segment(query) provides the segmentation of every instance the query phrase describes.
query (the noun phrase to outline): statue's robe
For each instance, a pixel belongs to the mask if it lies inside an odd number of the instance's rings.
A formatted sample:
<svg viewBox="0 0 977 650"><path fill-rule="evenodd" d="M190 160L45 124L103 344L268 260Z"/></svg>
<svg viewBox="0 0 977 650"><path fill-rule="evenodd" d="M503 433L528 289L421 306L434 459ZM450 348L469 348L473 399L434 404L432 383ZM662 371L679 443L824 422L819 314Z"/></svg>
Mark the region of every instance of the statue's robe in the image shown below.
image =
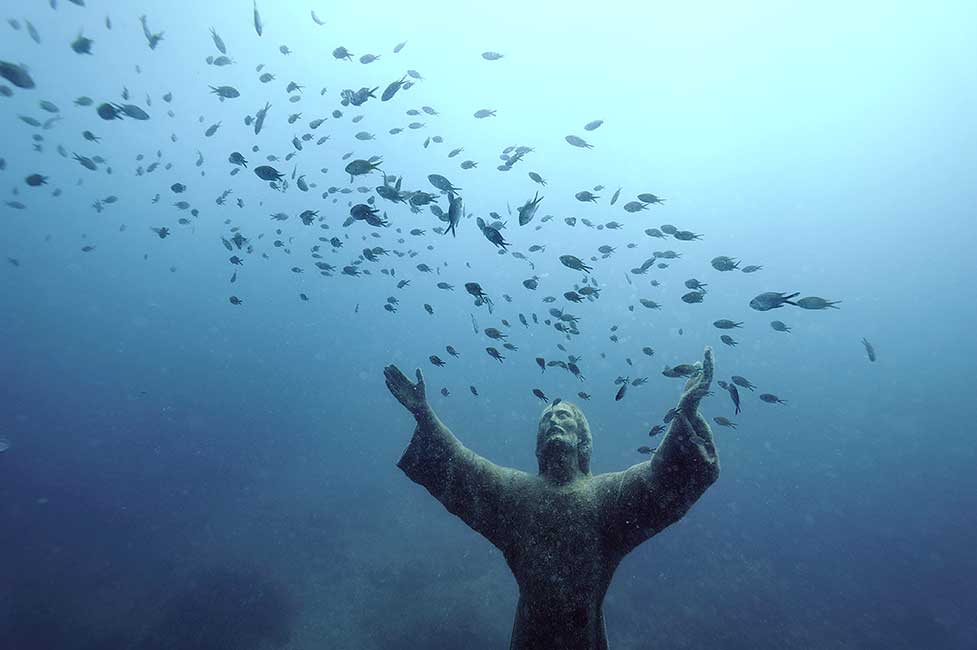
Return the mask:
<svg viewBox="0 0 977 650"><path fill-rule="evenodd" d="M423 486L442 504L501 550L519 586L520 595L509 650L606 650L607 644L602 603L614 572L623 557L641 543L681 518L719 475L719 465L709 424L697 413L688 418L677 416L652 458L620 472L584 476L566 485L557 485L540 476L496 465L467 449L433 413L419 418L413 437L397 465L413 480Z"/></svg>

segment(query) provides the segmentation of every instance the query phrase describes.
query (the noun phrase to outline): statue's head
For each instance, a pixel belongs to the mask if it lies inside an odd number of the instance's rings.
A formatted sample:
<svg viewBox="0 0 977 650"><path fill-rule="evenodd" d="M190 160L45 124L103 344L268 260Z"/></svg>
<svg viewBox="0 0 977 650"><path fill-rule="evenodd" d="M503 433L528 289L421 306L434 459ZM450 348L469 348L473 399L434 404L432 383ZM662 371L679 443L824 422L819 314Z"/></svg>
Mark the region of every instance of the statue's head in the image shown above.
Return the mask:
<svg viewBox="0 0 977 650"><path fill-rule="evenodd" d="M588 422L581 409L572 403L560 400L556 400L544 409L540 418L537 435L536 453L541 474L545 471L548 454L562 446L575 448L580 470L585 474L590 474L590 462L592 450L592 437Z"/></svg>

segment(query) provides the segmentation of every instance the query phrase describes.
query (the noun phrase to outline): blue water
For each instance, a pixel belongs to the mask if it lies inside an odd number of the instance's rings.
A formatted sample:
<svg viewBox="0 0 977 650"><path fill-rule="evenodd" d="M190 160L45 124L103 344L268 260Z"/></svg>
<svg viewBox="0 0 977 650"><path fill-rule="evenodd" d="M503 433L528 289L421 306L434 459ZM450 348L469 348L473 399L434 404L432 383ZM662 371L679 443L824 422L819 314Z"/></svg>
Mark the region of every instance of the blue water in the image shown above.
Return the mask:
<svg viewBox="0 0 977 650"><path fill-rule="evenodd" d="M0 96L0 258L0 647L14 649L354 648L372 650L506 647L518 593L501 554L395 468L414 424L383 386L384 365L424 369L431 404L464 444L497 463L535 472L536 389L581 403L594 430L593 472L615 471L641 461L648 430L678 400L682 382L661 376L663 366L698 361L706 344L716 349L718 377L747 376L740 416L718 386L701 411L735 420L736 430L714 426L723 474L684 519L637 549L621 564L604 605L612 649L677 648L977 649L977 454L969 410L976 353L973 290L977 156L977 11L971 2L901 3L653 7L613 1L587 8L554 3L259 3L264 35L256 35L250 2L39 2L2 1L0 60L26 65L37 87ZM438 217L377 198L380 172L349 181L348 160L373 157L408 190L434 191L427 174L440 173L460 187L467 215L454 238L437 234ZM753 311L747 303L765 290L840 300L839 309ZM585 277L559 263L565 253L592 264L600 298L574 305L562 297ZM351 205L372 197L391 226L343 225ZM475 225L494 211L504 220L510 253L501 255ZM94 112L100 102L133 103L151 119L104 121ZM579 334L568 338L543 322L554 307L579 316ZM696 242L649 238L643 231L666 223L703 234ZM236 226L254 247L236 268L222 242ZM709 263L719 254L764 267L756 273L718 272ZM557 366L540 373L534 358L565 359L579 356L583 382ZM251 171L267 163L287 174L287 191L273 190ZM514 210L538 191L545 197L534 222L520 227ZM378 95L410 69L424 77L386 103ZM508 334L517 352L473 331L471 317ZM360 108L340 106L342 89L379 88ZM629 272L658 250L682 255L639 276ZM214 67L210 25L223 37L233 65ZM667 199L632 215L621 207L645 191ZM709 284L701 305L681 302L689 277ZM503 148L533 147L510 171L497 171ZM259 136L242 121L267 102L273 105ZM43 129L18 118L52 119L38 101L54 102L62 119ZM615 403L616 376L649 377ZM494 301L493 314L463 290L477 281ZM209 85L234 85L242 96L219 103ZM79 31L94 41L91 56L71 51ZM91 172L70 158L73 152L106 160ZM364 246L391 250L377 262L357 260ZM231 177L230 152L243 152L249 167ZM138 17L164 38L150 50ZM292 136L314 135L288 163ZM719 317L744 322L730 333L712 327ZM305 227L297 214L317 209L322 220ZM573 197L600 184L594 205ZM593 150L569 146L570 134L586 137ZM355 54L352 63L331 56L339 45ZM861 338L874 343L878 361L867 360ZM760 391L784 398L786 406L761 402ZM316 186L300 192L292 168ZM314 245L333 275L319 275ZM507 358L500 364L484 352L491 344ZM790 325L790 334L771 330L774 317ZM40 188L24 182L34 173L48 177ZM390 295L400 300L396 314L382 308ZM426 105L439 115L405 115ZM277 78L260 83L257 64ZM351 263L370 275L343 275ZM199 215L172 206L184 199Z"/></svg>

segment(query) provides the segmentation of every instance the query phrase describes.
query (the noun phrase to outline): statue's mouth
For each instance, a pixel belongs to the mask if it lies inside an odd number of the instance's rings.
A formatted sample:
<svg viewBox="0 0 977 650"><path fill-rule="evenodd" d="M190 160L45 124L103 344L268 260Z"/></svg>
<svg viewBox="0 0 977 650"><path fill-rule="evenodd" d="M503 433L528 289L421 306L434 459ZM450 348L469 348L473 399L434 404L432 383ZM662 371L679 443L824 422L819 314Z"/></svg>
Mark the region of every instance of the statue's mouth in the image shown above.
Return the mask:
<svg viewBox="0 0 977 650"><path fill-rule="evenodd" d="M552 426L546 431L547 438L566 436L567 432L559 426Z"/></svg>

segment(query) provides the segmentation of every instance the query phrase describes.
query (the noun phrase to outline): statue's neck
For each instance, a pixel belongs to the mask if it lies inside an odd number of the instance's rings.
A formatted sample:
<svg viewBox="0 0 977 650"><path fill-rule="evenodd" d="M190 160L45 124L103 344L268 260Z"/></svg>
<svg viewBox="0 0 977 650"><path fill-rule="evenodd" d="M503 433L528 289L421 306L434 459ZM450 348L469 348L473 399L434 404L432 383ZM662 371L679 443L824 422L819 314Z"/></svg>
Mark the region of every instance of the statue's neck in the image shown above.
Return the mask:
<svg viewBox="0 0 977 650"><path fill-rule="evenodd" d="M559 485L568 484L584 475L580 469L576 450L559 450L550 453L545 457L540 474L548 481Z"/></svg>

